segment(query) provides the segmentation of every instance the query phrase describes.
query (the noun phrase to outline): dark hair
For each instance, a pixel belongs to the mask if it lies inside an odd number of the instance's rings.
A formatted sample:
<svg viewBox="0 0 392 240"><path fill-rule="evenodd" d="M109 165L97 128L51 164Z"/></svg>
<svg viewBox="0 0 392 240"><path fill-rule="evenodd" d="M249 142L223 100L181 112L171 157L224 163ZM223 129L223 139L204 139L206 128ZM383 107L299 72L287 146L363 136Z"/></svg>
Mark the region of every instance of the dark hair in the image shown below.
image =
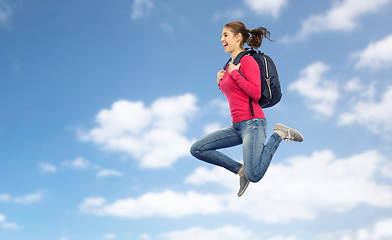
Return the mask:
<svg viewBox="0 0 392 240"><path fill-rule="evenodd" d="M245 44L248 44L249 47L254 48L259 48L261 45L264 37L271 41L270 37L270 33L266 28L262 27L256 28L258 29L248 30L245 25L245 24L239 21L233 21L231 22L226 24L225 27L230 28L234 35L241 33L243 38L241 43L241 47L244 47Z"/></svg>

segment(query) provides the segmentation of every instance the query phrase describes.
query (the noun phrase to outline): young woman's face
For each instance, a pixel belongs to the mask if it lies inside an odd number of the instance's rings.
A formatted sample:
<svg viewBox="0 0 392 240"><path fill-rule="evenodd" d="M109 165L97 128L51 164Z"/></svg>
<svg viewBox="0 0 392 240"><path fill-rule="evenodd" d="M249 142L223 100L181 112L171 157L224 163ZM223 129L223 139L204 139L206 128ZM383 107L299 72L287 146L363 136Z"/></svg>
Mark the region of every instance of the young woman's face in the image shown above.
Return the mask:
<svg viewBox="0 0 392 240"><path fill-rule="evenodd" d="M224 47L225 52L231 52L237 48L240 47L240 34L236 34L238 35L236 37L230 28L224 27L222 32L222 36L221 41Z"/></svg>

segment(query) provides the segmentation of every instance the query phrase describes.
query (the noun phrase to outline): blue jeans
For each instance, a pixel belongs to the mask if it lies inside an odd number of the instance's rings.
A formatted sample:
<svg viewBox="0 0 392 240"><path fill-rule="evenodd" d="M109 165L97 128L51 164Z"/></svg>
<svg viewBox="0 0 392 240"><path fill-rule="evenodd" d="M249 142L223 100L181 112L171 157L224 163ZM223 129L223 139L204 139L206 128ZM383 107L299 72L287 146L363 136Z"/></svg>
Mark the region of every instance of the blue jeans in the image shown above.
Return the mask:
<svg viewBox="0 0 392 240"><path fill-rule="evenodd" d="M233 125L209 134L195 142L192 146L190 151L193 156L203 161L219 166L223 167L236 174L243 165L222 153L216 150L243 144L243 162L245 175L248 181L253 182L257 182L261 180L268 168L272 158L281 141L280 136L276 133L272 134L266 145L264 145L267 131L267 124L266 119L256 118L232 124Z"/></svg>

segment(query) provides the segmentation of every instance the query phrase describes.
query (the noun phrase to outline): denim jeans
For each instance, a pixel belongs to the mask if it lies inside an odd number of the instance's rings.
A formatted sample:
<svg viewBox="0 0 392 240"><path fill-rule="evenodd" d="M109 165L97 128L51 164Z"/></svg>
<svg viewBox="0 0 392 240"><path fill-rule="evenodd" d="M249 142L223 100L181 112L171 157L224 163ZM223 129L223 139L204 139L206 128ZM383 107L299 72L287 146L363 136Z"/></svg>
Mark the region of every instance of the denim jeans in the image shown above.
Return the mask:
<svg viewBox="0 0 392 240"><path fill-rule="evenodd" d="M246 178L251 182L257 182L261 180L268 168L272 158L281 141L280 137L277 133L273 133L265 146L264 143L266 138L267 126L266 119L256 118L232 124L233 125L209 134L195 142L192 146L190 151L193 156L203 161L219 166L223 167L236 174L244 164L244 170ZM220 149L235 146L243 143L243 164L236 161L216 149Z"/></svg>

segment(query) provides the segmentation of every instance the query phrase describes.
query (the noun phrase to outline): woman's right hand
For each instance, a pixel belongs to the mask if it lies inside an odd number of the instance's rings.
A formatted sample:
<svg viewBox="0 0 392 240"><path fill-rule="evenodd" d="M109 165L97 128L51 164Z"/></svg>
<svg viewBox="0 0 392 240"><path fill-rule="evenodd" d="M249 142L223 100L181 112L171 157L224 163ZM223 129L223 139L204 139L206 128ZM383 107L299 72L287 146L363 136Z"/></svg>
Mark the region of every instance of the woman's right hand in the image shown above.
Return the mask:
<svg viewBox="0 0 392 240"><path fill-rule="evenodd" d="M219 85L225 74L225 70L220 70L217 74L217 84Z"/></svg>

